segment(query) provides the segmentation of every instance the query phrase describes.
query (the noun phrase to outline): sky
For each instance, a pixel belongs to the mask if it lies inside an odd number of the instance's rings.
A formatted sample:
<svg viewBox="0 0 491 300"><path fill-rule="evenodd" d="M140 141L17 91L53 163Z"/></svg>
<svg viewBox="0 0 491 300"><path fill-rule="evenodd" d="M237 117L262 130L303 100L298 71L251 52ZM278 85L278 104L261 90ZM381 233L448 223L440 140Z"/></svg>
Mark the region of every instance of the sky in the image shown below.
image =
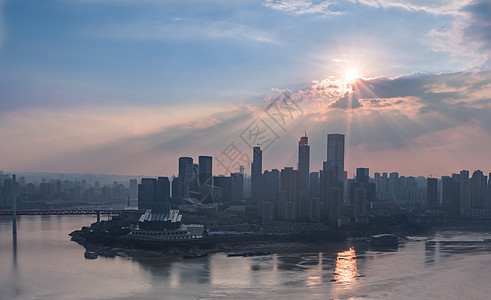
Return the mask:
<svg viewBox="0 0 491 300"><path fill-rule="evenodd" d="M350 178L357 167L369 167L371 173L396 171L405 176L443 176L465 169L491 171L491 2L462 0L431 1L415 0L335 0L325 1L291 0L194 1L120 0L0 0L0 170L7 172L49 172L165 176L177 175L178 157L208 155L214 156L214 174L236 172L241 163L248 169L253 145L263 147L263 169L296 167L299 138L307 133L311 147L311 171L319 170L326 159L327 133L346 134L345 166Z"/></svg>

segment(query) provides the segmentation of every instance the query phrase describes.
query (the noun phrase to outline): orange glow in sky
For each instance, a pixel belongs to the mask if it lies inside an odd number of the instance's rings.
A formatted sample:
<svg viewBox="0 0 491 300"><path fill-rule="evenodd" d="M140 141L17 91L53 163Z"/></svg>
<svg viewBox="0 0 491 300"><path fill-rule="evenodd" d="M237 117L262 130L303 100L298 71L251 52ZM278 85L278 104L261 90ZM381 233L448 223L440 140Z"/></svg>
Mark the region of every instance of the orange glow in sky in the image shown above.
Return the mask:
<svg viewBox="0 0 491 300"><path fill-rule="evenodd" d="M360 76L357 70L355 69L348 69L345 74L345 80L349 83L353 82L354 81L360 77Z"/></svg>

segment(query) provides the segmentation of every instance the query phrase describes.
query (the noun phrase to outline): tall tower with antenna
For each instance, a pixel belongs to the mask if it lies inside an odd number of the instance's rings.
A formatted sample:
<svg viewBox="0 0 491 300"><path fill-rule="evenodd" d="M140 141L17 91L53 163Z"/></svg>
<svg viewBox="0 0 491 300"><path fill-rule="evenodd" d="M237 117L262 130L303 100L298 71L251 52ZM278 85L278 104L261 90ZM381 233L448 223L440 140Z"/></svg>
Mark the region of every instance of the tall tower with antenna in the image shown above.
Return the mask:
<svg viewBox="0 0 491 300"><path fill-rule="evenodd" d="M309 191L309 185L310 163L310 146L308 143L308 138L305 130L305 136L301 137L299 142L298 155L298 168L300 176L300 189L303 191Z"/></svg>

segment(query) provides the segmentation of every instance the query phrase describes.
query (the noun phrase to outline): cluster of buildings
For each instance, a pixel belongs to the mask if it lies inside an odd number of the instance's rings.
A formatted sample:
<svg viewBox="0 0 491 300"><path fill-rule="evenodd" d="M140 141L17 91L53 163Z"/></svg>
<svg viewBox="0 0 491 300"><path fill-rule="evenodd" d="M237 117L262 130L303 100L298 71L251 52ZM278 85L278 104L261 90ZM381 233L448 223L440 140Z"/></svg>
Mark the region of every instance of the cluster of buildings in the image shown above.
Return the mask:
<svg viewBox="0 0 491 300"><path fill-rule="evenodd" d="M276 221L327 222L336 226L351 219L360 223L368 223L367 203L374 198L375 189L368 176L368 169L360 168L356 179L350 186L350 195L354 208L354 215L343 217L342 212L348 190L347 174L344 168L345 136L341 134L329 134L327 141L327 159L319 172L310 172L310 147L307 135L300 138L298 146L298 167L286 167L282 169L262 170L263 152L259 146L253 148L250 177L244 174L244 167L240 166L240 171L229 176L213 176L212 167L212 156L199 156L197 165L191 157L179 157L179 173L177 177L143 178L138 187L138 201L140 209L150 209L154 211L168 211L170 207L194 206L196 210L216 211L219 204L227 204L231 206L244 206L243 211L248 211L260 218L263 225Z"/></svg>
<svg viewBox="0 0 491 300"><path fill-rule="evenodd" d="M124 184L116 181L110 184L100 184L98 180L89 185L85 179L78 180L44 179L39 182L28 182L25 177L21 176L16 181L16 189L17 201L19 208L48 208L54 205L64 206L71 205L80 205L92 203L127 203L128 199L135 200L138 198L138 183L137 179L132 179ZM11 209L12 201L11 195L12 191L12 177L0 171L0 209Z"/></svg>
<svg viewBox="0 0 491 300"><path fill-rule="evenodd" d="M349 223L368 224L371 209L396 209L402 208L426 210L431 213L448 213L467 216L491 216L491 184L481 171L476 171L471 178L466 170L451 177L444 176L441 180L423 177L401 176L396 172L375 172L372 178L368 168L357 168L354 178L348 178L344 165L345 159L345 136L341 134L327 134L326 158L320 171L310 172L310 147L307 135L300 137L298 144L298 159L297 166L268 170L263 170L263 152L260 146L252 147L251 175L244 174L244 166L240 166L239 172L224 176L213 176L213 162L211 156L199 156L197 164L191 157L179 157L178 177L143 178L139 187L139 208L152 209L192 206L198 211L216 213L218 205L238 207L261 219L262 224L270 224L277 221L322 222L335 226L341 226Z"/></svg>
<svg viewBox="0 0 491 300"><path fill-rule="evenodd" d="M194 163L192 157L180 157L178 168L179 172L177 177L142 178L141 182L138 186L138 205L139 209L146 209L161 210L168 207L184 206L188 205L197 209L205 210L216 209L218 203L228 203L237 204L243 202L244 190L244 169L241 167L241 172L233 173L228 176L212 176L212 156L199 156L198 163Z"/></svg>
<svg viewBox="0 0 491 300"><path fill-rule="evenodd" d="M357 168L351 179L345 169L345 136L341 134L327 134L326 159L319 170L311 171L309 139L305 133L298 142L298 165L268 170L263 169L263 151L260 146L253 147L250 174L246 174L244 166L238 166L238 172L217 176L213 175L213 158L209 156L199 156L197 162L191 157L180 157L178 163L178 175L170 177L131 179L125 184L100 185L97 181L90 187L86 181L54 180L42 180L40 184L29 183L22 177L16 182L18 204L57 200L85 202L138 200L138 208L150 211L142 221L142 229L149 228L148 221L156 221L159 226L176 226L180 221L179 210L187 210L200 215L216 215L220 213L240 212L244 215L256 218L264 225L279 221L292 222L322 222L335 227L350 223L368 224L370 215L378 210L403 208L422 211L431 214L444 214L459 216L491 217L491 172L488 177L478 169L471 176L468 170L440 178L401 176L396 172L375 172L371 178L368 168ZM12 177L0 171L0 209L8 209L11 204ZM179 220L173 225L169 220Z"/></svg>
<svg viewBox="0 0 491 300"><path fill-rule="evenodd" d="M440 180L436 178L427 178L427 208L434 212L444 212L451 215L458 216L483 217L487 217L491 216L491 173L487 176L480 170L474 171L471 177L468 170L462 170L459 174L455 173L450 176L442 176Z"/></svg>

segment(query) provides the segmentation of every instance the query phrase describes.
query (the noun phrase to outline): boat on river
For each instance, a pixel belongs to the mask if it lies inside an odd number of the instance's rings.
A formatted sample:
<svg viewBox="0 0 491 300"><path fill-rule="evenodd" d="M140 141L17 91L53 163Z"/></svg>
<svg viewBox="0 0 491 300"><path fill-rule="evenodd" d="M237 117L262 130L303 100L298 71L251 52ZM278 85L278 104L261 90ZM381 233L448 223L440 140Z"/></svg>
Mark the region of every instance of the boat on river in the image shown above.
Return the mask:
<svg viewBox="0 0 491 300"><path fill-rule="evenodd" d="M185 254L184 253L183 258L196 258L205 257L209 254L205 252L190 252L192 253Z"/></svg>
<svg viewBox="0 0 491 300"><path fill-rule="evenodd" d="M84 253L84 257L87 259L94 259L98 258L98 254L95 252L91 251L87 251Z"/></svg>
<svg viewBox="0 0 491 300"><path fill-rule="evenodd" d="M255 252L249 252L233 253L229 253L228 252L227 257L244 257L261 256L269 255L273 254L269 251L257 251Z"/></svg>
<svg viewBox="0 0 491 300"><path fill-rule="evenodd" d="M370 244L372 246L381 247L385 247L398 246L399 239L397 236L390 234L379 234L371 237Z"/></svg>

